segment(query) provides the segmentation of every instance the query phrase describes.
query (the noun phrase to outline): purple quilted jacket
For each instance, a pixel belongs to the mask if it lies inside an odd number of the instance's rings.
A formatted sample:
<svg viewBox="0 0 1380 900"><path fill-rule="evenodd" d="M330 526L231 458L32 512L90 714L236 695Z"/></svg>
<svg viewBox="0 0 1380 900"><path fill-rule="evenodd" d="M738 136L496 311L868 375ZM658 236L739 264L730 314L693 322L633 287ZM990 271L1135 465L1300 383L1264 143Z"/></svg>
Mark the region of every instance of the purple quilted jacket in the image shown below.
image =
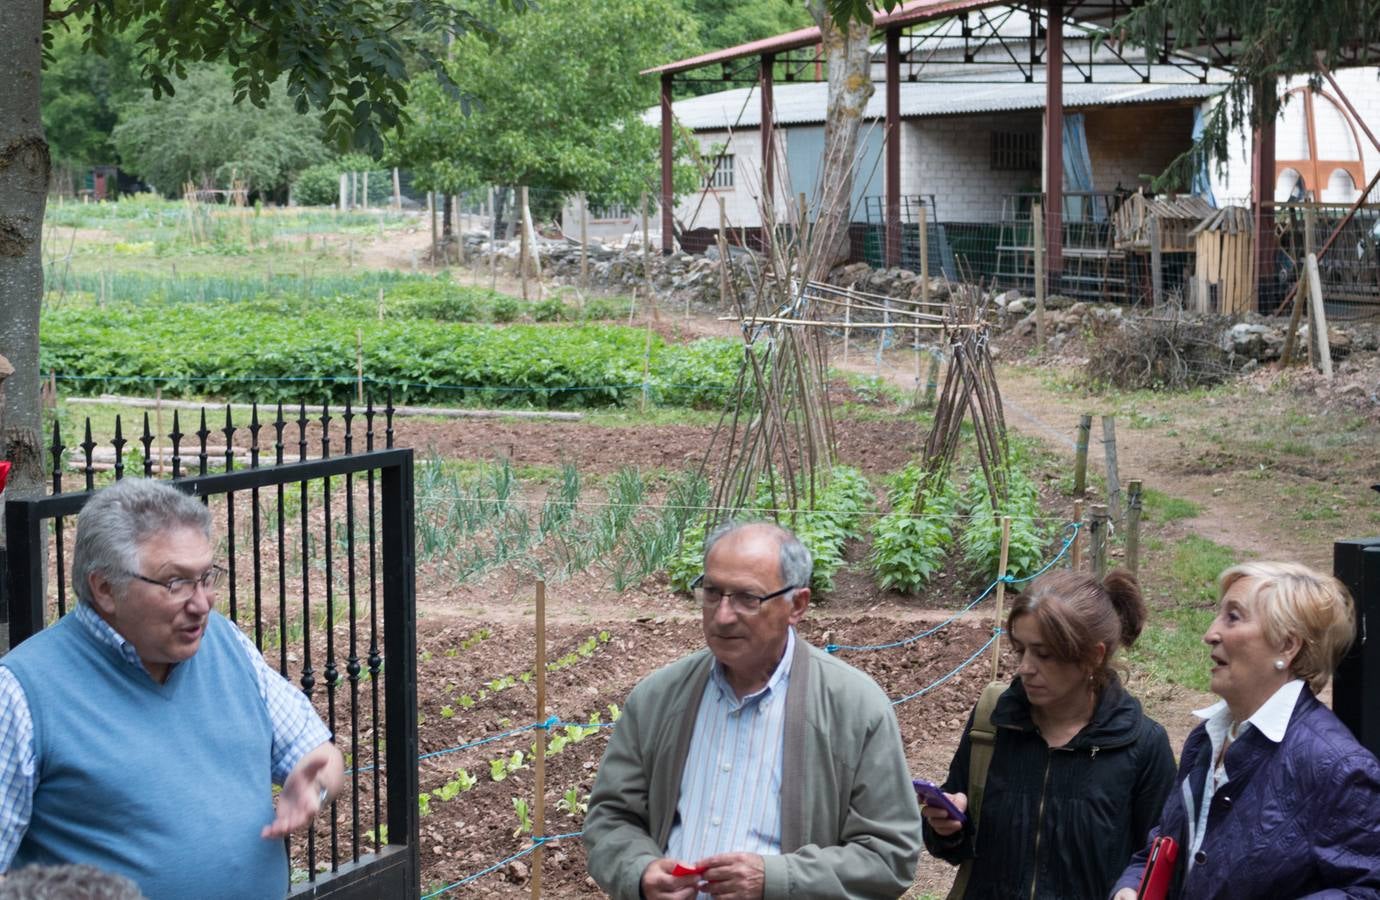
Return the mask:
<svg viewBox="0 0 1380 900"><path fill-rule="evenodd" d="M1197 727L1186 740L1176 781L1150 839L1162 833L1173 836L1181 847L1171 897L1183 900L1334 898L1380 898L1380 762L1357 742L1347 728L1305 688L1301 693L1281 744L1275 744L1253 727L1227 748L1226 766L1231 779L1212 798L1206 834L1191 873L1187 874L1186 809L1181 785L1187 778L1197 805L1201 798L1210 763L1211 745L1204 726ZM1149 847L1136 854L1113 891L1138 886Z"/></svg>

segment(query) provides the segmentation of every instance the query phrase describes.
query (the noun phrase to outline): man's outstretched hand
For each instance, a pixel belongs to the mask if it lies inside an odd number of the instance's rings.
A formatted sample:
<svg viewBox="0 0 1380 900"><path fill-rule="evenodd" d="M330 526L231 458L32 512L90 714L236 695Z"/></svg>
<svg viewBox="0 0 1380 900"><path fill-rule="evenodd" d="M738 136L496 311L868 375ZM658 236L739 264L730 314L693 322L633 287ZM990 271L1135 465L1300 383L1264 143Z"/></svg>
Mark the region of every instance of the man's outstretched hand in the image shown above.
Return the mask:
<svg viewBox="0 0 1380 900"><path fill-rule="evenodd" d="M278 797L274 821L264 827L260 835L265 839L279 839L308 826L319 812L339 790L343 782L344 767L341 755L332 743L327 742L319 746L302 758L287 778Z"/></svg>

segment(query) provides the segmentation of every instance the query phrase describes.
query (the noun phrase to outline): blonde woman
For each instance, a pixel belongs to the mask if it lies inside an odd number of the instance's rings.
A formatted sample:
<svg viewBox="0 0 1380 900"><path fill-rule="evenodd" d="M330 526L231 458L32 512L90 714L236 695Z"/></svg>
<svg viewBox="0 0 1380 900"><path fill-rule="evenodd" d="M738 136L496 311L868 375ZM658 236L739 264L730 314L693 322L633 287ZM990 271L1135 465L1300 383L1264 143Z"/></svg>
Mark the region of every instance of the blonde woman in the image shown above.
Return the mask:
<svg viewBox="0 0 1380 900"><path fill-rule="evenodd" d="M1229 568L1219 577L1220 609L1202 639L1210 647L1211 688L1222 700L1196 714L1205 720L1186 739L1176 780L1151 839L1163 833L1180 845L1169 896L1177 898L1288 898L1317 897L1380 898L1380 763L1315 696L1327 683L1355 635L1355 614L1350 596L1335 578L1292 563L1254 562ZM1149 851L1138 852L1117 885L1113 900L1134 900Z"/></svg>

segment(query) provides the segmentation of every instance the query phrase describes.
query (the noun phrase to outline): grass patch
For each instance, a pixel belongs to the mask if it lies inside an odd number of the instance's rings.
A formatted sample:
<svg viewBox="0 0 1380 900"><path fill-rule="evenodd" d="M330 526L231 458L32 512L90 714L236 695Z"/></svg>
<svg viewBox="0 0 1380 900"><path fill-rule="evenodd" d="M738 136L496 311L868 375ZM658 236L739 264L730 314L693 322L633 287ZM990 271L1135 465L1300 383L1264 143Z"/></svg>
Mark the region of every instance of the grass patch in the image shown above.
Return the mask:
<svg viewBox="0 0 1380 900"><path fill-rule="evenodd" d="M1171 596L1177 600L1179 605L1215 606L1217 598L1216 579L1221 572L1238 561L1236 553L1232 549L1196 535L1188 535L1176 543L1167 575L1172 589Z"/></svg>
<svg viewBox="0 0 1380 900"><path fill-rule="evenodd" d="M1181 608L1167 611L1156 611L1136 644L1128 653L1128 660L1146 677L1200 691L1208 691L1210 676L1207 651L1201 639L1215 613L1213 609Z"/></svg>
<svg viewBox="0 0 1380 900"><path fill-rule="evenodd" d="M1142 502L1147 519L1163 524L1196 517L1202 512L1199 505L1191 501L1169 495L1154 489L1147 488L1142 491Z"/></svg>

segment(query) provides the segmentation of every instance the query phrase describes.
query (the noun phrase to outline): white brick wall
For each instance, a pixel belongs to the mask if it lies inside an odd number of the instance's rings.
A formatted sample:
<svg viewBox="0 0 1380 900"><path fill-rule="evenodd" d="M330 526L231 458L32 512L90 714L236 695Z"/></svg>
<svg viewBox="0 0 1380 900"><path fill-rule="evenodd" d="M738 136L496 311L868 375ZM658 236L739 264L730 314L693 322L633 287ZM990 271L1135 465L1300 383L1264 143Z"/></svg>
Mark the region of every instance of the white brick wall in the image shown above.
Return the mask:
<svg viewBox="0 0 1380 900"><path fill-rule="evenodd" d="M1367 67L1340 70L1333 75L1361 118L1375 134L1380 131L1380 68ZM1214 192L1221 203L1225 198L1237 202L1248 202L1250 195L1250 134L1242 131L1231 140L1231 159L1224 174L1213 173L1212 180ZM1325 101L1315 100L1319 158L1336 159L1354 155L1355 139ZM1297 100L1286 107L1276 125L1276 158L1280 160L1304 156L1305 141L1301 125L1303 104ZM1369 181L1380 167L1380 153L1369 142L1358 125L1357 130L1365 178ZM1322 199L1331 202L1347 202L1355 198L1355 193L1339 190L1335 180L1333 190L1324 191ZM1280 91L1305 84L1306 79L1297 78L1281 84ZM1283 183L1276 185L1276 199L1286 199L1289 185ZM1355 185L1357 192L1366 185ZM1331 94L1331 86L1324 87Z"/></svg>

